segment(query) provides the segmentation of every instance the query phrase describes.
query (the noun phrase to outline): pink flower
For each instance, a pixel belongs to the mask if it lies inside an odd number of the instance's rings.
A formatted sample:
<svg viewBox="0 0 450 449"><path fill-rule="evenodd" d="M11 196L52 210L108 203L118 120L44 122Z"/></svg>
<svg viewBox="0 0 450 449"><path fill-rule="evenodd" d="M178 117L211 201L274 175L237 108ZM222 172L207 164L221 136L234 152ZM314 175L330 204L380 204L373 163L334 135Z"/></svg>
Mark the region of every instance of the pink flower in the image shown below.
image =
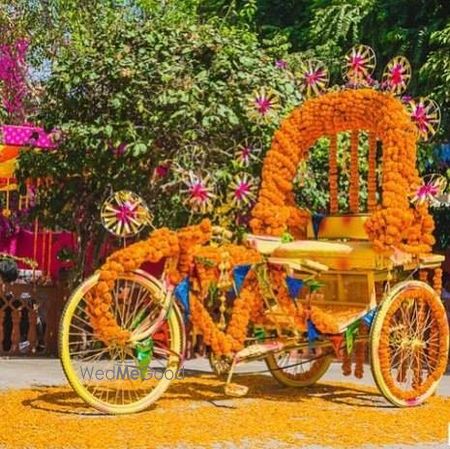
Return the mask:
<svg viewBox="0 0 450 449"><path fill-rule="evenodd" d="M166 176L167 176L168 173L170 168L170 164L168 163L160 163L155 169L155 173L158 177L162 178Z"/></svg>
<svg viewBox="0 0 450 449"><path fill-rule="evenodd" d="M281 59L275 61L275 67L281 70L284 70L288 68L288 64L285 60Z"/></svg>

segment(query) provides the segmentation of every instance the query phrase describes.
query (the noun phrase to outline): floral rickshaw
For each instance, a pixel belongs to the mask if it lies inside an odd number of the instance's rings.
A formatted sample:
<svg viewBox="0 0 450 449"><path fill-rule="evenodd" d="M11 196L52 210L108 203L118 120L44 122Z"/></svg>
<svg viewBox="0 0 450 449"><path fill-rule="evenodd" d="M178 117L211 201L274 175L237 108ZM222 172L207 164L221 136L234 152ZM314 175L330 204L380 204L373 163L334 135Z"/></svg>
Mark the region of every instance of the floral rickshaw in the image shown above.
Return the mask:
<svg viewBox="0 0 450 449"><path fill-rule="evenodd" d="M334 357L342 360L344 373L362 377L367 348L372 374L382 395L398 407L419 405L432 395L446 369L449 346L447 317L440 299L442 256L431 253L433 222L424 199L413 195L423 185L416 168L416 140L434 130L439 112L431 100L410 101L406 107L396 95L403 91L411 74L408 62L396 57L386 67L381 84L369 77L373 56L369 47L358 46L347 55L347 87L323 92L321 86L327 75L322 65L310 64L305 74L305 93L320 93L301 104L283 121L264 160L261 186L250 224L252 231L240 244L231 243L227 231L213 227L208 220L176 231L163 228L153 231L149 238L113 253L103 266L73 292L61 320L60 351L63 368L72 387L88 403L106 413L130 413L145 409L162 395L182 365L186 347L186 327L209 346L211 365L216 373L225 376L225 393L237 396L246 394L246 387L231 382L236 363L263 358L275 380L293 388L312 385L325 373ZM299 164L317 140L324 135L329 141L329 214L319 218L296 206L292 185ZM339 211L337 152L337 134L350 131L350 163L349 212ZM361 209L358 149L363 132L368 144L367 211ZM142 263L165 260L164 274L160 280L140 270ZM85 377L91 366L102 369L103 376ZM124 368L132 370L124 376Z"/></svg>

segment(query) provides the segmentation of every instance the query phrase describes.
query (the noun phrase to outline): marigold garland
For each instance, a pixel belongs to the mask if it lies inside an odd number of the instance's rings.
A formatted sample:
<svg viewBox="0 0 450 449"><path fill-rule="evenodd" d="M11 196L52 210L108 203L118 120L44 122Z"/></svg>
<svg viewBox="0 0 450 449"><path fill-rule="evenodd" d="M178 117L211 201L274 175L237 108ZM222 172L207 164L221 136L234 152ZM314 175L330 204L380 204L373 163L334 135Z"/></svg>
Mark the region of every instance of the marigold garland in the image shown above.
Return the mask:
<svg viewBox="0 0 450 449"><path fill-rule="evenodd" d="M177 258L180 253L180 247L186 249L194 245L204 243L211 238L211 223L205 219L200 225L186 227L177 233L166 228L161 228L153 232L147 240L140 241L112 254L101 268L98 282L88 300L87 309L90 321L97 338L106 343L126 344L130 335L128 330L121 329L111 311L111 306L113 299L111 292L115 282L122 273L129 272L137 269L145 262L157 262L163 259L172 257ZM175 281L180 279L189 271L191 261L188 250L184 257L179 258L177 272L169 273Z"/></svg>
<svg viewBox="0 0 450 449"><path fill-rule="evenodd" d="M364 88L330 92L319 97L310 99L291 113L274 136L271 148L265 158L262 174L262 183L257 204L253 207L251 224L253 232L260 234L280 235L294 224L297 226L296 234L303 234L309 218L309 213L294 206L292 191L292 181L296 174L296 168L318 138L324 135L333 135L346 130L356 131L365 130L375 135L383 144L382 204L366 222L366 230L377 251L384 253L392 253L394 247L406 252L415 254L429 252L434 241L432 235L433 221L425 204L412 208L409 201L410 185L419 185L419 178L416 166L416 129L401 102L389 93ZM301 211L295 216L295 210Z"/></svg>
<svg viewBox="0 0 450 449"><path fill-rule="evenodd" d="M366 358L367 346L367 341L361 340L356 343L355 348L355 353L354 357L355 361L354 374L356 378L362 378L364 374L364 363ZM358 333L358 337L364 338L368 336L369 332L369 328L365 323L361 322Z"/></svg>
<svg viewBox="0 0 450 449"><path fill-rule="evenodd" d="M439 296L440 297L442 293L442 275L443 271L441 268L437 268L434 270L433 281L433 287L436 292Z"/></svg>
<svg viewBox="0 0 450 449"><path fill-rule="evenodd" d="M329 208L331 214L337 214L339 210L338 199L338 180L337 157L337 134L330 135L329 161Z"/></svg>
<svg viewBox="0 0 450 449"><path fill-rule="evenodd" d="M359 135L358 131L351 131L350 146L350 180L349 203L350 213L357 214L359 211L359 188L360 190L359 181L359 155L358 151L359 143Z"/></svg>
<svg viewBox="0 0 450 449"><path fill-rule="evenodd" d="M368 177L367 186L368 194L367 207L369 212L373 212L376 208L377 202L376 196L377 186L376 165L377 147L377 140L376 135L371 131L368 136L369 145L368 156Z"/></svg>

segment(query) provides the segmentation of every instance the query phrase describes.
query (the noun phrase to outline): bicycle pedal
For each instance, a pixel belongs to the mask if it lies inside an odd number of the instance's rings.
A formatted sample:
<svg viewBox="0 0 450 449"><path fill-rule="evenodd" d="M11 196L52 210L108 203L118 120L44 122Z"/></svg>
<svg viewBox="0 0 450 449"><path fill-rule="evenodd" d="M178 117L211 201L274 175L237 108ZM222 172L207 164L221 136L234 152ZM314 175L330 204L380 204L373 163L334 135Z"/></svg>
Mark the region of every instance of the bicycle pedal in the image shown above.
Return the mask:
<svg viewBox="0 0 450 449"><path fill-rule="evenodd" d="M236 397L242 397L246 395L250 389L246 386L233 383L225 384L224 391L227 396Z"/></svg>

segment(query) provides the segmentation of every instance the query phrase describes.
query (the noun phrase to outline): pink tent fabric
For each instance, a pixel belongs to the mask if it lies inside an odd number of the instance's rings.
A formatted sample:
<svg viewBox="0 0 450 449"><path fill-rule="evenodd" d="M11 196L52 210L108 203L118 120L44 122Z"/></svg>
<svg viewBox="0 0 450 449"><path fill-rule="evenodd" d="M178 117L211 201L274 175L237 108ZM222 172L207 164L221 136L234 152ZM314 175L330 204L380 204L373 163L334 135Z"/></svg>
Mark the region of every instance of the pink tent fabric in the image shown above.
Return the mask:
<svg viewBox="0 0 450 449"><path fill-rule="evenodd" d="M67 248L74 249L75 240L72 232L38 232L36 242L36 260L40 266L37 268L47 274L48 268L50 268L50 276L55 280L58 276L61 268L67 267L71 264L58 260L57 256L59 251L63 248ZM27 257L34 260L34 253L35 243L34 232L22 229L15 237L16 243L16 248L15 255L19 257ZM51 239L51 246L49 243Z"/></svg>
<svg viewBox="0 0 450 449"><path fill-rule="evenodd" d="M56 148L56 144L51 140L51 134L47 134L42 128L29 126L1 125L2 138L3 144L9 145L22 146L31 145L39 148L48 149L52 149Z"/></svg>

